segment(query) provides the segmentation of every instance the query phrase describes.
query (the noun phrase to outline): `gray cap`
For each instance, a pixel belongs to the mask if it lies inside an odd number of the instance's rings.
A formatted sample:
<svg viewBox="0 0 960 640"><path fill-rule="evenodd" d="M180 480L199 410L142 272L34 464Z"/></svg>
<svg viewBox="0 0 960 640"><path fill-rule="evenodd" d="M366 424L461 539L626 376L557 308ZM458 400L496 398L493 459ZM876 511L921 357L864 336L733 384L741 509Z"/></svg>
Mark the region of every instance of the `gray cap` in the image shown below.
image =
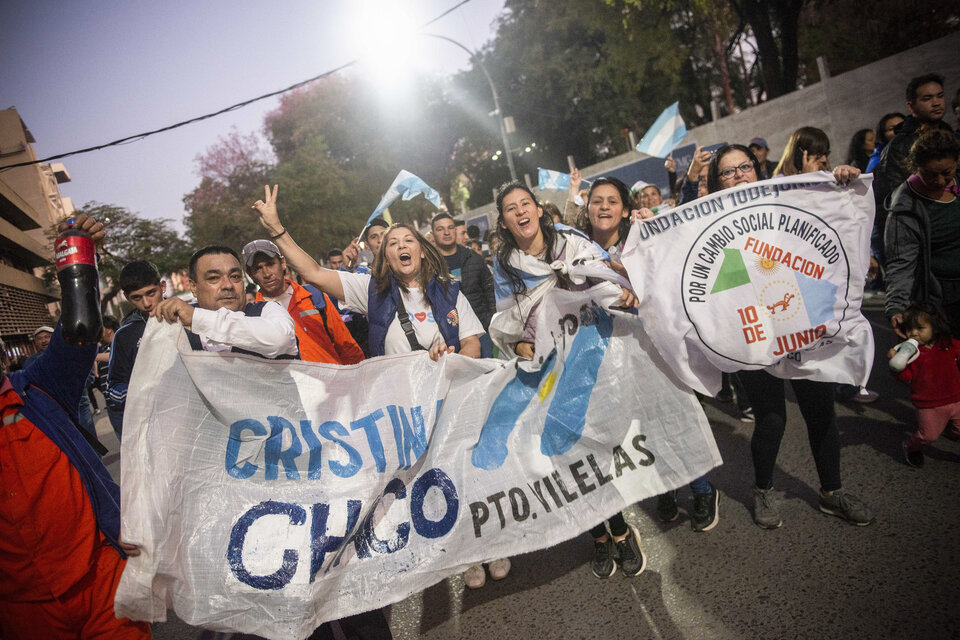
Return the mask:
<svg viewBox="0 0 960 640"><path fill-rule="evenodd" d="M755 137L750 140L748 147L753 147L755 146L759 148L764 148L769 149L768 145L765 139L761 137Z"/></svg>
<svg viewBox="0 0 960 640"><path fill-rule="evenodd" d="M259 239L251 242L244 246L242 253L243 264L248 268L252 266L256 254L261 253L273 257L282 257L280 250L274 243L269 240L263 239Z"/></svg>
<svg viewBox="0 0 960 640"><path fill-rule="evenodd" d="M54 333L55 329L52 327L45 325L39 327L33 332L32 337L36 337L39 333L43 332Z"/></svg>

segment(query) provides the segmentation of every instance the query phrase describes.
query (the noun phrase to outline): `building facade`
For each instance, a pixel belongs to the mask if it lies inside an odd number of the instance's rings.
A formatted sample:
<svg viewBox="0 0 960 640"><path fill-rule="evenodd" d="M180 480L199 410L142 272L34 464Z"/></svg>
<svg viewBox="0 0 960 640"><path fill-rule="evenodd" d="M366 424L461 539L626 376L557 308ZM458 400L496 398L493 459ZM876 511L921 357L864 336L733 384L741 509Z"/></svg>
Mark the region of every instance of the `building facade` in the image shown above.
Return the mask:
<svg viewBox="0 0 960 640"><path fill-rule="evenodd" d="M4 169L12 165L38 159L32 146L35 140L15 109L0 110L0 333L5 345L5 356L8 362L34 352L32 333L39 326L53 324L59 312L59 293L56 287L45 284L42 271L52 263L52 243L48 233L54 224L73 212L72 202L60 195L59 184L71 181L63 164L40 164Z"/></svg>

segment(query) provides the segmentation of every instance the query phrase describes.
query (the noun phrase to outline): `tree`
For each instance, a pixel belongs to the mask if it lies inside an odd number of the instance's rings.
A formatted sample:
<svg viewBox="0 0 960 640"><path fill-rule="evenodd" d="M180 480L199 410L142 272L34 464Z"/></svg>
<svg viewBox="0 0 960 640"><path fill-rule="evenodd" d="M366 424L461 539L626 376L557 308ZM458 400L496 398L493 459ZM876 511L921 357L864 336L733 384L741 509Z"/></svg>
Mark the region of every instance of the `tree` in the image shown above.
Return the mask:
<svg viewBox="0 0 960 640"><path fill-rule="evenodd" d="M456 176L449 160L458 134L440 84L428 78L415 78L412 88L418 108L410 112L387 114L378 107L383 102L360 74L344 74L323 80L309 87L283 95L278 108L265 118L265 132L279 161L272 174L282 191L283 219L289 223L297 239L308 252L318 255L335 246L343 247L357 235L400 169L408 169L445 195ZM437 210L420 198L391 207L394 221L406 220L424 224Z"/></svg>
<svg viewBox="0 0 960 640"><path fill-rule="evenodd" d="M248 240L262 236L262 228L250 209L251 203L263 196L263 186L268 182L271 167L268 154L262 147L259 139L255 134L242 135L235 129L197 157L196 162L201 180L200 185L182 198L187 214L184 220L188 236L195 247L218 244L240 249Z"/></svg>
<svg viewBox="0 0 960 640"><path fill-rule="evenodd" d="M801 15L800 45L802 66L812 70L816 69L816 58L821 55L827 57L831 74L839 74L945 36L960 29L960 6L953 0L928 0L908 6L896 0L874 0L867 9L863 3L852 0L808 0Z"/></svg>
<svg viewBox="0 0 960 640"><path fill-rule="evenodd" d="M566 169L568 154L582 167L629 150L628 131L644 132L666 106L678 99L686 122L696 124L709 114L709 104L718 69L711 63L711 43L705 40L689 1L680 6L627 0L584 2L580 0L508 0L498 21L496 37L479 53L499 90L504 113L515 117L518 131L511 139L512 146L532 149L517 156L518 172L536 175L537 166L558 170ZM456 167L469 178L474 205L488 201L491 189L506 178L505 162L493 163L492 151L498 148L496 122L485 114L493 109L486 81L476 66L455 78L453 98L465 105L474 105L471 121L465 122L455 153Z"/></svg>
<svg viewBox="0 0 960 640"><path fill-rule="evenodd" d="M795 90L798 85L800 60L798 47L799 39L800 17L805 0L730 0L731 5L740 17L743 25L749 24L757 44L757 49L765 91L768 100Z"/></svg>
<svg viewBox="0 0 960 640"><path fill-rule="evenodd" d="M106 229L106 237L98 250L100 271L108 286L101 294L101 311L105 310L107 305L119 292L119 276L122 269L128 263L139 260L147 260L155 264L163 275L186 268L191 253L190 248L171 226L172 221L165 219L145 219L123 207L95 202L88 202L77 211L102 222ZM56 229L50 229L51 242L56 236ZM56 276L52 266L48 275L51 280Z"/></svg>

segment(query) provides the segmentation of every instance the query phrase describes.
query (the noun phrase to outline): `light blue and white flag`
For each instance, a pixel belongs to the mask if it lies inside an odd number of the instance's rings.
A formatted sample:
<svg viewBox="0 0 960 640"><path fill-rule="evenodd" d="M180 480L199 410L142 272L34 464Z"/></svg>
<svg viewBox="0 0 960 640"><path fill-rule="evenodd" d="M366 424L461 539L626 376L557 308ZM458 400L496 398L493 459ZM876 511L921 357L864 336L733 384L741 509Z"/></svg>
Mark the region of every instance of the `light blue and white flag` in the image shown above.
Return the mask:
<svg viewBox="0 0 960 640"><path fill-rule="evenodd" d="M520 293L514 292L513 281L506 268L498 259L494 260L494 286L497 313L490 322L489 333L495 345L508 357L514 357L514 345L523 338L527 322L546 294L556 286L560 275L564 275L576 285L586 284L588 278L605 282L597 285L597 292L615 300L621 295L621 287L630 288L630 282L612 270L605 261L609 259L608 253L578 230L559 224L551 255L564 257L550 263L520 251L511 251L509 265L514 275L522 280L527 290Z"/></svg>
<svg viewBox="0 0 960 640"><path fill-rule="evenodd" d="M639 152L658 157L667 157L671 151L677 147L686 135L687 130L678 110L678 102L675 102L662 112L650 129L645 134L635 149Z"/></svg>
<svg viewBox="0 0 960 640"><path fill-rule="evenodd" d="M369 217L365 225L364 232L373 219L381 215L393 202L402 197L405 202L421 194L436 207L440 208L442 204L439 193L417 176L405 170L401 170L383 197L374 211Z"/></svg>
<svg viewBox="0 0 960 640"><path fill-rule="evenodd" d="M539 182L538 187L539 190L553 190L564 191L570 188L570 175L565 173L549 170L542 168L538 168L538 178Z"/></svg>

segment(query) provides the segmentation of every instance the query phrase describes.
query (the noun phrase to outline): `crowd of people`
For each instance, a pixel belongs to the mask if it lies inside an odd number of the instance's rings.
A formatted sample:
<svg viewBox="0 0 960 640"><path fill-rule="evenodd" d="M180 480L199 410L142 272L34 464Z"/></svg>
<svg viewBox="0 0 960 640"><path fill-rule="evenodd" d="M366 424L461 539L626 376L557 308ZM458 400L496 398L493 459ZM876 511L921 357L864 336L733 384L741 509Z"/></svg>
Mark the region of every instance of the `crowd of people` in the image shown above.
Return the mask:
<svg viewBox="0 0 960 640"><path fill-rule="evenodd" d="M120 439L134 364L148 321L182 324L191 349L347 365L377 356L425 351L434 361L454 352L466 357L536 358L536 309L545 292L554 287L576 292L599 284L591 279L578 284L550 266L559 260L587 260L609 270L612 306L630 308L638 304L619 259L632 223L673 205L770 177L829 171L841 185L872 171L877 212L871 245L870 287L885 293L886 315L903 342L888 353L893 371L909 385L919 424L903 445L906 464L923 466L923 448L947 429L960 436L960 190L955 179L960 152L959 136L945 121L944 78L931 73L911 80L906 90L906 114L883 114L875 130L861 129L851 140L847 163L831 167L830 140L822 130L804 125L792 134L778 163L772 160L764 137L707 151L700 147L679 179L672 157L666 160L671 192L644 183L630 188L617 178L597 177L583 192L581 172L573 168L569 196L563 209L541 202L532 190L518 182L502 186L496 197L496 225L485 235L441 210L425 234L414 225L374 219L350 246L326 252L322 265L298 245L279 217L277 185L252 205L269 237L252 239L239 253L227 246L207 246L195 252L186 266L194 302L166 295L165 282L153 264L141 260L124 266L118 284L133 310L120 322L106 317L101 345L68 346L57 327L40 326L34 334L37 353L5 374L0 392L0 476L13 497L2 506L0 632L4 638L78 637L146 638L148 625L114 617L112 599L126 557L140 552L119 539L119 490L102 464L87 391L95 387L102 391L111 425ZM737 401L741 420L754 423L750 446L754 469L754 522L768 530L784 524L772 477L786 424L785 381L764 371L743 371L727 376L718 400ZM842 485L834 397L873 400L869 391L807 380L790 380L806 426L820 484L819 510L861 527L875 522L870 508ZM618 513L589 530L596 548L591 570L599 578L641 574L648 563L639 532ZM705 476L692 481L691 527L700 533L712 530L720 520L720 491ZM391 637L383 612L373 611L320 627L315 637L336 637L337 632L367 638ZM463 579L471 589L509 576L509 558L467 568ZM657 497L657 516L667 523L679 517L678 492ZM97 239L105 233L99 222L79 215L76 225ZM960 119L960 91L951 104ZM536 286L523 276L543 275Z"/></svg>

